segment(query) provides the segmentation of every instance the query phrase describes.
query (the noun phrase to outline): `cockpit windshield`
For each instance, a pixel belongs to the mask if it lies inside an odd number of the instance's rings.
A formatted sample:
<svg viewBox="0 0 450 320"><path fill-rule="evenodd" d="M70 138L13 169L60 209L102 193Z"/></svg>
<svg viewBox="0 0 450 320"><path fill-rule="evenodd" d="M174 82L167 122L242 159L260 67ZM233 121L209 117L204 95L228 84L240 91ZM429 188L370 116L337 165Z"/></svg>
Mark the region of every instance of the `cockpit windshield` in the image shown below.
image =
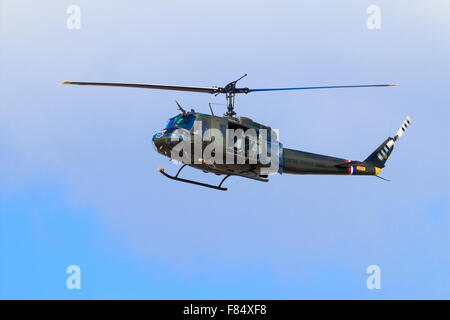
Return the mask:
<svg viewBox="0 0 450 320"><path fill-rule="evenodd" d="M183 128L187 130L190 130L192 127L197 116L190 114L187 115L183 115L174 117L170 119L169 120L165 128L165 129L174 128L172 127Z"/></svg>

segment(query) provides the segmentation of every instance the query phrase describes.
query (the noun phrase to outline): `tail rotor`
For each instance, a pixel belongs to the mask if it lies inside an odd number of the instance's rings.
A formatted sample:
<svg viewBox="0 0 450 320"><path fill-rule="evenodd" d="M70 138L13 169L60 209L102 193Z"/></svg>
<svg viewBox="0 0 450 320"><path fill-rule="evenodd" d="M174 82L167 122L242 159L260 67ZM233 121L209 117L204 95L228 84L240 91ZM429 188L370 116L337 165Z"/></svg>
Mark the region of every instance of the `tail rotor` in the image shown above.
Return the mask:
<svg viewBox="0 0 450 320"><path fill-rule="evenodd" d="M395 137L393 138L394 142L398 140L403 134L404 133L411 122L411 120L409 116L408 115L402 125L397 132Z"/></svg>
<svg viewBox="0 0 450 320"><path fill-rule="evenodd" d="M371 164L380 169L385 167L385 163L394 149L394 144L403 134L411 122L411 120L408 115L402 125L397 132L394 138L389 137L364 161Z"/></svg>

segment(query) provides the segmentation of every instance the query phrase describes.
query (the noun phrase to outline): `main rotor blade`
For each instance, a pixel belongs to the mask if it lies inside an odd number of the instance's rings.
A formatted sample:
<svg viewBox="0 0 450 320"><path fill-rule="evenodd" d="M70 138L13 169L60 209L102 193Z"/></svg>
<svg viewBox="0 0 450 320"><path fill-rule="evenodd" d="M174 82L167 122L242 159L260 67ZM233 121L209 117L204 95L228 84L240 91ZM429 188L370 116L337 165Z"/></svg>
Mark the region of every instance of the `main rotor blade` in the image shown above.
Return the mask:
<svg viewBox="0 0 450 320"><path fill-rule="evenodd" d="M76 82L64 81L60 83L63 84L81 85L100 86L126 87L138 88L153 89L171 90L182 91L198 92L205 93L211 93L209 94L217 93L217 88L213 87L210 88L206 87L198 87L176 86L163 85L149 84L141 84L119 83L115 83L93 82Z"/></svg>
<svg viewBox="0 0 450 320"><path fill-rule="evenodd" d="M351 85L331 86L326 86L306 87L285 88L277 88L257 89L248 89L248 92L255 92L274 91L280 91L295 90L299 90L320 89L341 88L345 88L376 87L380 87L395 86L395 84L374 84L370 85Z"/></svg>

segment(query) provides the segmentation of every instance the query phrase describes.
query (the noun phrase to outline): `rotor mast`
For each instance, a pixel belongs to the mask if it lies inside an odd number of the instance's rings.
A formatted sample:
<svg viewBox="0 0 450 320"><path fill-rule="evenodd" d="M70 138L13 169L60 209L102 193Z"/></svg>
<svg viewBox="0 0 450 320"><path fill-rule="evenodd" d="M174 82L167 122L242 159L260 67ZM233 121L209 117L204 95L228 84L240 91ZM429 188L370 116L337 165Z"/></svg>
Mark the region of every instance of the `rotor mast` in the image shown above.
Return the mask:
<svg viewBox="0 0 450 320"><path fill-rule="evenodd" d="M228 84L223 88L219 88L222 92L226 94L227 106L228 111L223 115L226 116L232 117L237 114L234 112L235 96L236 93L240 93L241 92L236 91L236 83L243 78L247 76L247 74L244 74L244 75L237 79L237 80L233 81ZM244 92L246 93L248 92L248 88L245 88Z"/></svg>

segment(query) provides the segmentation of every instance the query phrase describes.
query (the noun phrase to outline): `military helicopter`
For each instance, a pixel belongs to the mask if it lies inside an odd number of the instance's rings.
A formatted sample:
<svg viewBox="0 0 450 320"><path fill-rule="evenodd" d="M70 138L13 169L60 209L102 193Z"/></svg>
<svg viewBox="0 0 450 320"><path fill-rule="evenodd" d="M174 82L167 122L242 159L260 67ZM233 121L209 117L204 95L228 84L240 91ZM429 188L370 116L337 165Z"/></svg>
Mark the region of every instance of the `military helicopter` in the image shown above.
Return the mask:
<svg viewBox="0 0 450 320"><path fill-rule="evenodd" d="M164 129L158 131L152 138L153 145L157 152L171 159L184 163L175 175L170 175L162 168L157 168L165 177L178 181L197 185L218 190L227 191L222 186L225 180L232 176L247 178L262 182L269 182L268 176L275 173L300 174L351 175L373 176L386 180L379 176L380 170L385 167L385 163L393 150L394 144L402 135L411 122L411 118L407 117L393 138L389 137L385 140L363 161L351 160L286 148L278 141L277 133L268 126L256 122L246 117L236 116L235 107L235 94L276 91L348 88L379 87L396 86L392 84L344 85L279 88L253 89L245 87L239 88L235 86L247 73L238 79L229 83L223 87L199 87L150 84L112 83L96 82L76 82L64 81L60 84L141 88L207 93L215 95L225 94L227 111L223 116L216 116L209 104L211 114L199 113L192 109L188 112L176 101L180 113L169 119ZM186 166L224 176L218 185L214 185L178 177L180 173ZM176 149L184 142L184 149ZM262 157L266 152L270 157ZM211 147L213 141L218 143ZM216 134L210 134L214 129ZM252 134L246 133L252 130Z"/></svg>

